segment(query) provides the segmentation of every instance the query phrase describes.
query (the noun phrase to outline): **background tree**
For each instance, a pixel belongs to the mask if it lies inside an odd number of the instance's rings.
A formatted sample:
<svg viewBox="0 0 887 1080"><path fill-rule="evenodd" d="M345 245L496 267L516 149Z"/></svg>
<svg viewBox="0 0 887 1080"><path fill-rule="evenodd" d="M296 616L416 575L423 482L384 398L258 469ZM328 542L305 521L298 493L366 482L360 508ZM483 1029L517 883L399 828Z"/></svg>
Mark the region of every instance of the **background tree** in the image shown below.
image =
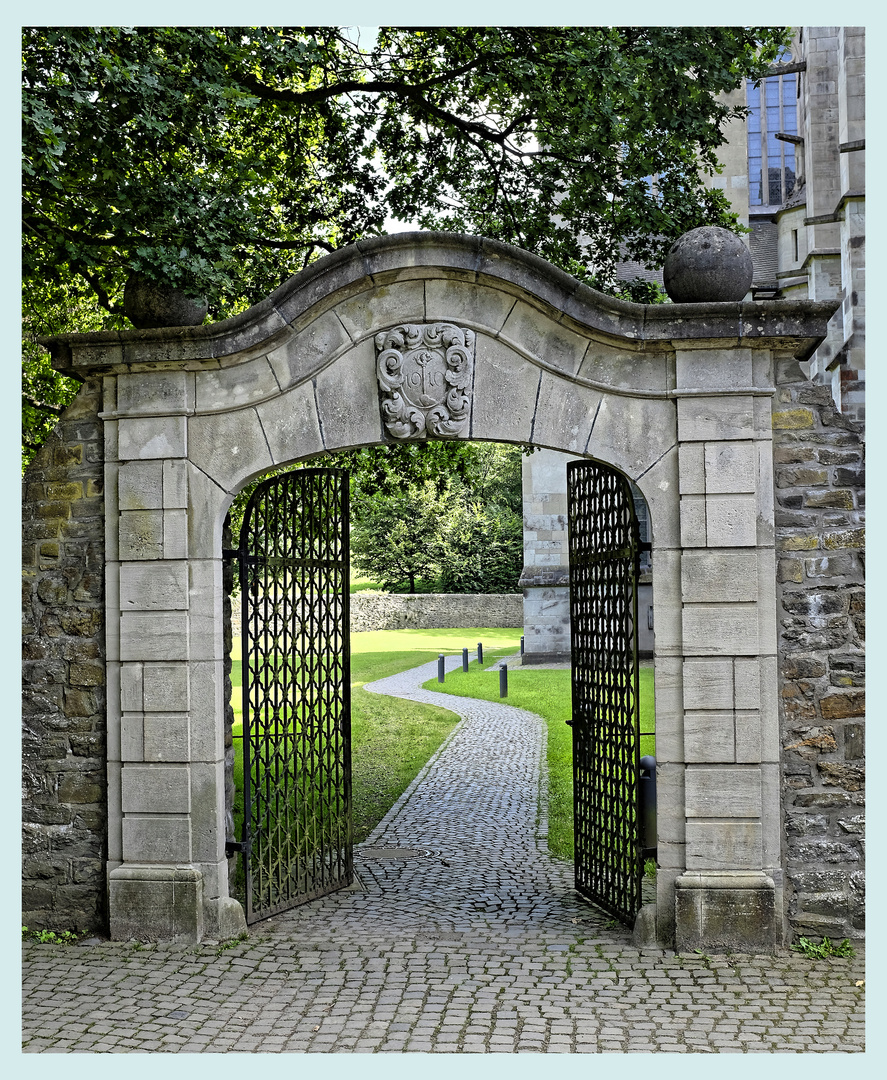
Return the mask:
<svg viewBox="0 0 887 1080"><path fill-rule="evenodd" d="M383 28L366 44L345 28L140 27L136 28L25 28L23 54L23 188L25 359L25 447L33 448L77 385L54 374L32 344L43 333L127 327L121 295L131 272L208 298L210 319L228 316L256 301L321 254L383 230L391 217L429 229L458 229L516 243L602 288L619 292L615 264L623 256L656 265L672 239L700 223L736 226L723 192L705 187L701 176L718 171L716 156L728 119L741 113L715 96L762 74L785 40L781 29L756 27Z"/></svg>
<svg viewBox="0 0 887 1080"><path fill-rule="evenodd" d="M415 592L420 586L446 592L516 592L523 561L521 447L467 442L441 443L432 442L373 448L352 453L352 519L351 548L354 567L384 584L385 588ZM427 452L433 447L446 447L445 455Z"/></svg>

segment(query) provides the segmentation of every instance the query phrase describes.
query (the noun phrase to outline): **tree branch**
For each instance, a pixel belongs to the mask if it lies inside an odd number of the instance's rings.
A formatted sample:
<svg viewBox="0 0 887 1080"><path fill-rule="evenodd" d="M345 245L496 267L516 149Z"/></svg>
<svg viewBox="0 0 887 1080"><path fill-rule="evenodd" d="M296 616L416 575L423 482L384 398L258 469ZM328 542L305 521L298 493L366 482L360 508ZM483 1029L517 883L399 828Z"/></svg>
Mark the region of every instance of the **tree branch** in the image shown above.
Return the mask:
<svg viewBox="0 0 887 1080"><path fill-rule="evenodd" d="M507 135L481 124L466 120L433 104L424 97L419 87L407 83L384 80L367 81L347 80L327 86L308 91L295 91L272 88L247 73L240 73L238 77L241 83L255 95L262 99L281 103L303 105L314 105L341 95L354 92L384 94L388 93L411 101L432 116L467 135L472 134L497 145L504 146Z"/></svg>
<svg viewBox="0 0 887 1080"><path fill-rule="evenodd" d="M55 416L60 417L64 411L64 407L51 405L39 401L27 393L22 393L22 402L35 410Z"/></svg>

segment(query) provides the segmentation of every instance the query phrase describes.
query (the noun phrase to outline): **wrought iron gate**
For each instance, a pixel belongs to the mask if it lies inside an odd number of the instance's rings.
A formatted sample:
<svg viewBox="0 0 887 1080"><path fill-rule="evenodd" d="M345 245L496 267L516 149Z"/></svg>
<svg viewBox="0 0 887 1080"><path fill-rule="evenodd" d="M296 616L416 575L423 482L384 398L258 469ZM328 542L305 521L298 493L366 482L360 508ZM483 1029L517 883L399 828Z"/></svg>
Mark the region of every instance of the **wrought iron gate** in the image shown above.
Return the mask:
<svg viewBox="0 0 887 1080"><path fill-rule="evenodd" d="M243 852L247 922L253 922L346 886L353 881L351 808L348 514L348 476L344 471L304 468L272 478L258 487L249 500L240 534L238 558L242 598L243 789L244 801L241 842L233 846Z"/></svg>
<svg viewBox="0 0 887 1080"><path fill-rule="evenodd" d="M641 543L631 490L627 479L610 467L588 460L567 463L569 519L571 642L572 657L572 721L574 797L575 889L621 921L631 924L641 905L642 862L640 855L638 809L639 732L637 586Z"/></svg>

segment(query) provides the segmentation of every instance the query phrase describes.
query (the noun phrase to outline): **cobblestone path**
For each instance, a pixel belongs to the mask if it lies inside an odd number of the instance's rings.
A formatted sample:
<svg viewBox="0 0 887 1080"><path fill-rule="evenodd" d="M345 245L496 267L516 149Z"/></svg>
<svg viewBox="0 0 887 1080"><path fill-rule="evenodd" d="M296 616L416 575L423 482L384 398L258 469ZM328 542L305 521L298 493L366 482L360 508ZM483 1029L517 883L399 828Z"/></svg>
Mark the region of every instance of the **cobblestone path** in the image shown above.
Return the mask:
<svg viewBox="0 0 887 1080"><path fill-rule="evenodd" d="M629 933L572 892L572 866L547 855L539 793L544 724L533 714L503 705L423 691L418 686L437 672L435 663L368 685L367 689L442 705L465 719L355 855L360 887L311 903L253 926L248 941L189 946L99 942L89 946L25 945L23 1034L25 1052L546 1052L843 1052L864 1050L863 958L812 961L786 950L776 957L684 955L632 947Z"/></svg>

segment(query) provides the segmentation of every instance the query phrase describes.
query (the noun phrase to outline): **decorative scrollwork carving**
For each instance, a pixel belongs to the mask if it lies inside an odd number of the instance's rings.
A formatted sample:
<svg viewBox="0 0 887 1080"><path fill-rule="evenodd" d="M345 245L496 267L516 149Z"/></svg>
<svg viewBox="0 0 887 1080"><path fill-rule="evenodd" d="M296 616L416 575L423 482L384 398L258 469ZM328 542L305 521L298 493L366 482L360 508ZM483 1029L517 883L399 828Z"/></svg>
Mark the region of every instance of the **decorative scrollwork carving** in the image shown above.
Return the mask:
<svg viewBox="0 0 887 1080"><path fill-rule="evenodd" d="M376 334L377 374L382 400L382 415L388 434L397 439L438 438L458 438L468 436L473 381L475 333L448 323L438 322L429 324L403 324Z"/></svg>

